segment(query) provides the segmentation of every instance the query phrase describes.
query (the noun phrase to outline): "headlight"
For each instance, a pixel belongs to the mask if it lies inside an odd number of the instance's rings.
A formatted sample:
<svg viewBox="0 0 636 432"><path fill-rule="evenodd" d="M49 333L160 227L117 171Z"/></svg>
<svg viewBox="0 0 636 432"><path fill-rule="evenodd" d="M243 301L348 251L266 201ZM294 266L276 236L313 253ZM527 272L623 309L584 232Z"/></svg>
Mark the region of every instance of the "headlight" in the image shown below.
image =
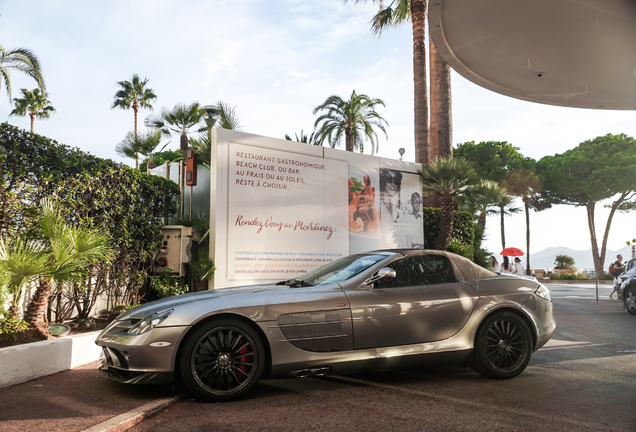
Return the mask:
<svg viewBox="0 0 636 432"><path fill-rule="evenodd" d="M174 309L169 309L160 312L154 313L145 317L128 330L127 334L138 335L145 333L155 327L170 316Z"/></svg>
<svg viewBox="0 0 636 432"><path fill-rule="evenodd" d="M551 296L550 292L545 286L540 284L538 289L536 290L535 294L539 297L547 301L551 301Z"/></svg>

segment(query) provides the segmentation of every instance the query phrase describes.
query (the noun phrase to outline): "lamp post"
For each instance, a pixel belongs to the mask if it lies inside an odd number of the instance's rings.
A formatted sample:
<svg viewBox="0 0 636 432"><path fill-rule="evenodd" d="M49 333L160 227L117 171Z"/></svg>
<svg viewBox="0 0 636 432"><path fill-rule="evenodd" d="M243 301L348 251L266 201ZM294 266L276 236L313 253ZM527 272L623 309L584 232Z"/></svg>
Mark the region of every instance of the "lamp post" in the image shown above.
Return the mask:
<svg viewBox="0 0 636 432"><path fill-rule="evenodd" d="M400 160L401 162L403 159L403 154L405 153L405 149L403 148L399 148Z"/></svg>
<svg viewBox="0 0 636 432"><path fill-rule="evenodd" d="M216 122L216 120L215 116L219 114L219 111L217 107L212 105L206 105L201 108L201 110L205 111L207 115L204 119L208 127L208 133L210 133Z"/></svg>

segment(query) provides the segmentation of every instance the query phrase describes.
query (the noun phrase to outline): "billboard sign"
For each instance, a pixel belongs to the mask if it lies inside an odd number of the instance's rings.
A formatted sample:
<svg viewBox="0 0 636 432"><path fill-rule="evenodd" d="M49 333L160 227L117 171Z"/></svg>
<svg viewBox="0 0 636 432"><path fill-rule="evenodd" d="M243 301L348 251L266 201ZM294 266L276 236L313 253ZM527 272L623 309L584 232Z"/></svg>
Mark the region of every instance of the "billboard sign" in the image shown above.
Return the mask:
<svg viewBox="0 0 636 432"><path fill-rule="evenodd" d="M214 288L289 279L348 254L382 248L423 247L423 233L420 177L417 173L418 165L326 148L221 129L213 129L213 141L217 168L211 179L211 225L213 231L210 254L216 262Z"/></svg>

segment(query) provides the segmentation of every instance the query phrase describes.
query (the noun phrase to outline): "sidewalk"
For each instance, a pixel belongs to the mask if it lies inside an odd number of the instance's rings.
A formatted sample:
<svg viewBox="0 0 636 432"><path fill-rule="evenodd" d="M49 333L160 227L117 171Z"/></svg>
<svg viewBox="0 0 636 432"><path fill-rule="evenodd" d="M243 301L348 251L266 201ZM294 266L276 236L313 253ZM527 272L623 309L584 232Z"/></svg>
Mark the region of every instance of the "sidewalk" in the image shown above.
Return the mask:
<svg viewBox="0 0 636 432"><path fill-rule="evenodd" d="M24 383L0 389L0 432L23 431L35 432L44 431L77 432L81 431L100 432L105 431L112 432L125 430L155 411L173 403L179 399L170 386L140 386L120 384L109 380L96 369L100 362L95 362Z"/></svg>

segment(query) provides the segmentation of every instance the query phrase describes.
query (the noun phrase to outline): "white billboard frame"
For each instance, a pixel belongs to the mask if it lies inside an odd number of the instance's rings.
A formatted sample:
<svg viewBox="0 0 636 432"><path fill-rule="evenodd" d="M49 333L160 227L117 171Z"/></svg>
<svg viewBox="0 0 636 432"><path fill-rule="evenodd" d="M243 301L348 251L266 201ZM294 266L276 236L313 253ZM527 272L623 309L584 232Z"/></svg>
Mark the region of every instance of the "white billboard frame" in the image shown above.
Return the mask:
<svg viewBox="0 0 636 432"><path fill-rule="evenodd" d="M421 184L418 172L422 165L280 139L215 128L211 130L212 151L210 183L210 255L216 266L214 280L209 283L209 289L264 283L289 279L342 255L376 249L394 247L422 247L424 239L421 203ZM396 184L396 176L405 183L398 183L398 196L392 194L393 214L387 218L387 207L392 205L384 190ZM351 216L355 208L364 209ZM380 227L380 214L385 223ZM388 226L386 220L395 218Z"/></svg>

